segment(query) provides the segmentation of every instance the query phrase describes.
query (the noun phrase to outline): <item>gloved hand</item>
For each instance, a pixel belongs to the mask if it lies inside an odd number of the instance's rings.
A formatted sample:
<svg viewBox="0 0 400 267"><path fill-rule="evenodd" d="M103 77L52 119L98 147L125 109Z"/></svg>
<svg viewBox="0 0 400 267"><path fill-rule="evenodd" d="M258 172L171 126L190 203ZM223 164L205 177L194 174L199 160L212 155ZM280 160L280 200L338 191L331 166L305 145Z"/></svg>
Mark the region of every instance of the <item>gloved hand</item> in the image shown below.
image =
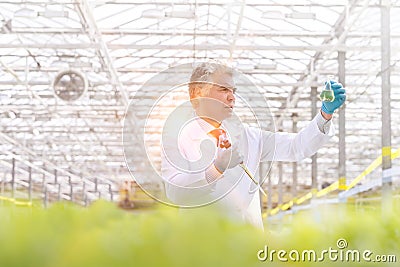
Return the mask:
<svg viewBox="0 0 400 267"><path fill-rule="evenodd" d="M220 173L223 173L226 169L230 169L234 167L243 162L243 157L240 153L236 145L232 146L228 147L230 148L222 148L218 147L217 154L214 163L214 165Z"/></svg>
<svg viewBox="0 0 400 267"><path fill-rule="evenodd" d="M328 102L324 101L323 100L321 110L328 114L333 114L335 110L339 108L345 102L346 98L345 92L345 88L343 88L342 84L338 83L334 81L330 81L332 90L334 91L335 99L333 102Z"/></svg>

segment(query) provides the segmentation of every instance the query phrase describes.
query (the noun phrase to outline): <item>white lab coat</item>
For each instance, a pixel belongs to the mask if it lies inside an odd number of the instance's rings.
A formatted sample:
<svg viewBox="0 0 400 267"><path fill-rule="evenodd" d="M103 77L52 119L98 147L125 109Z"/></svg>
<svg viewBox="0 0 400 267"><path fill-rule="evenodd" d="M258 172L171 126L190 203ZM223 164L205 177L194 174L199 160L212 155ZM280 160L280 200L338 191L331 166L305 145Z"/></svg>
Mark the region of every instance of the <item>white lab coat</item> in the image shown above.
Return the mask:
<svg viewBox="0 0 400 267"><path fill-rule="evenodd" d="M166 186L166 194L173 204L181 206L200 206L208 203L219 208L229 217L250 223L262 229L263 225L261 212L259 191L239 166L226 170L221 178L212 184L208 183L205 177L205 171L197 171L199 166L192 172L183 171L193 169L191 163L201 158L200 144L205 140L214 141L206 134L214 128L199 118L193 121L182 130L177 140L163 144L162 163L162 178L167 181ZM309 124L298 133L269 132L250 127L238 127L224 122L221 127L226 129L231 143L238 144L239 150L244 157L244 162L253 174L257 174L259 163L265 161L299 161L316 153L318 149L328 142L330 137L334 135L334 128L332 123L327 134L323 134L319 129L315 117ZM165 151L176 149L172 154L178 154L177 145L179 152L186 160L181 160L178 167L169 160L166 160Z"/></svg>

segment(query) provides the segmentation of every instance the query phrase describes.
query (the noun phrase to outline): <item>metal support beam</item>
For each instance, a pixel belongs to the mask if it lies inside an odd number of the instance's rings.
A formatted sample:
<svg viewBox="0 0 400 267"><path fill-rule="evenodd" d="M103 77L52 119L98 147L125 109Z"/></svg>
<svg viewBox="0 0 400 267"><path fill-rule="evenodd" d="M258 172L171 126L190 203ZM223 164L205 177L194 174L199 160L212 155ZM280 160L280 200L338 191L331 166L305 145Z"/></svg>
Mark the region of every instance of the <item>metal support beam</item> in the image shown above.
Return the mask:
<svg viewBox="0 0 400 267"><path fill-rule="evenodd" d="M94 44L98 44L97 48L101 54L101 58L104 58L105 64L109 72L112 84L116 86L120 92L122 96L122 101L125 107L129 104L129 94L127 90L120 81L118 73L116 69L113 64L113 60L110 54L108 45L104 40L101 32L94 17L91 6L87 0L77 0L78 9L82 16L82 24L88 26L89 36Z"/></svg>
<svg viewBox="0 0 400 267"><path fill-rule="evenodd" d="M326 31L300 32L302 31L295 32L291 31L270 31L266 32L262 30L250 30L242 29L238 34L238 38L248 39L250 35L254 38L258 37L269 38L280 37L303 38L309 37L312 38L327 38L331 37L331 33ZM116 28L101 28L102 35L121 35L125 36L129 35L136 36L173 36L176 34L176 30L170 29L165 29L161 30L155 29L144 29L122 28L114 29ZM13 32L8 35L17 34L50 34L77 35L82 34L81 29L65 28L54 27L48 28L36 28L32 29L24 27L13 27ZM194 30L180 29L179 36L188 36L192 38L194 35L199 36L212 36L218 38L226 38L227 34L226 30L196 30L195 35L193 31ZM381 33L376 31L372 32L359 30L361 31L354 31L348 34L346 38L362 38L366 37L373 38L380 38ZM393 33L391 37L398 38L400 37L400 33Z"/></svg>
<svg viewBox="0 0 400 267"><path fill-rule="evenodd" d="M4 152L7 154L18 160L24 164L33 168L43 173L43 179L45 179L45 174L51 175L51 173L47 172L45 169L45 165L46 165L52 168L57 169L57 171L70 176L77 177L81 179L83 178L71 172L66 170L59 167L54 163L39 155L33 150L21 144L15 139L9 136L2 132L0 132L0 138L2 138L6 141L14 146L19 148L23 151L30 155L31 157L41 161L45 163L44 164L43 168L41 168L33 164L27 160L23 159L23 157L19 155L15 155L9 152ZM100 179L108 183L109 179L100 177ZM90 176L90 173L85 172L84 175L89 176Z"/></svg>
<svg viewBox="0 0 400 267"><path fill-rule="evenodd" d="M46 165L44 164L42 169L45 171L42 173L42 191L44 194L45 190L45 186L46 186L45 182L46 178L46 173L45 175L46 171L45 172L46 168Z"/></svg>
<svg viewBox="0 0 400 267"><path fill-rule="evenodd" d="M43 203L45 208L49 207L48 206L48 193L47 186L46 184L44 188L44 192Z"/></svg>
<svg viewBox="0 0 400 267"><path fill-rule="evenodd" d="M345 139L346 135L345 114L345 104L338 110L339 116L339 174L339 179L341 178L344 180L346 177L346 146ZM339 68L338 71L339 81L345 88L345 59L346 55L345 52L339 52L338 55L338 64Z"/></svg>
<svg viewBox="0 0 400 267"><path fill-rule="evenodd" d="M359 18L367 9L368 5L367 6L368 1L365 2L362 9L354 11L355 4L360 0L349 0L349 7L348 12L344 11L340 16L334 26L337 33L339 33L336 37L335 45L324 51L320 51L313 57L311 61L308 65L305 73L313 67L314 62L318 61L321 57L318 68L320 69L324 68L325 63L328 61L329 55L339 51L348 51L351 49L342 49L342 47L347 47L344 43L348 33L353 25L357 22ZM300 96L298 88L294 87L290 93L290 99L283 108L285 108L275 122L278 127L281 125L288 109L288 107L296 107ZM307 79L303 87L308 88L315 79L319 73L318 71L311 71L310 75L303 75L297 80L301 81ZM354 15L353 19L349 22L347 19L347 13L350 12ZM331 43L334 39L333 37L324 41L324 45L325 44Z"/></svg>
<svg viewBox="0 0 400 267"><path fill-rule="evenodd" d="M95 192L98 192L98 180L96 177L94 180L95 188Z"/></svg>
<svg viewBox="0 0 400 267"><path fill-rule="evenodd" d="M311 173L312 189L317 189L317 153L311 157L312 161L311 168ZM317 112L317 87L311 87L311 115L312 119L316 116Z"/></svg>
<svg viewBox="0 0 400 267"><path fill-rule="evenodd" d="M85 27L88 32L89 36L93 44L100 44L96 49L100 59L104 64L107 68L112 85L121 93L122 98L121 99L122 103L126 108L129 104L129 93L126 87L122 83L119 77L117 70L114 65L114 61L110 54L109 50L109 46L104 39L101 31L98 26L97 22L93 14L93 10L88 0L76 0L78 13L80 14L82 23Z"/></svg>
<svg viewBox="0 0 400 267"><path fill-rule="evenodd" d="M382 96L382 171L392 168L391 159L391 104L390 93L391 89L390 78L390 61L391 57L390 52L391 48L390 41L390 0L381 0L381 70L382 88L381 86ZM383 211L390 212L391 208L391 177L382 177L382 189L383 199L382 204Z"/></svg>
<svg viewBox="0 0 400 267"><path fill-rule="evenodd" d="M360 52L379 51L379 46L348 46L341 44L332 45L328 44L322 45L239 45L235 46L235 50L252 51L262 50L267 51L313 51L322 53L328 51L355 51ZM93 48L100 49L99 45L95 43L66 43L62 44L56 43L51 43L49 44L43 43L11 44L5 43L0 44L0 48L25 48L29 49L40 48L45 49L49 47L56 49L89 49ZM113 43L111 44L107 44L107 49L129 49L136 50L155 49L155 47L160 50L170 50L193 51L193 45L171 45L157 44L157 46L150 44L139 44ZM230 51L230 45L220 44L201 44L196 46L196 50L209 51L221 50ZM394 51L398 51L397 47Z"/></svg>
<svg viewBox="0 0 400 267"><path fill-rule="evenodd" d="M71 177L69 177L70 192L70 201L73 202L73 183L72 185Z"/></svg>
<svg viewBox="0 0 400 267"><path fill-rule="evenodd" d="M111 184L108 184L110 197L110 201L114 201L114 196L113 195L112 188Z"/></svg>
<svg viewBox="0 0 400 267"><path fill-rule="evenodd" d="M61 184L58 184L58 202L62 201L61 200Z"/></svg>
<svg viewBox="0 0 400 267"><path fill-rule="evenodd" d="M298 80L299 81L307 80L303 86L307 88L307 87L312 86L311 84L317 78L318 72L314 70L314 65L317 60L322 59L319 63L319 68L322 69L324 65L327 61L331 54L337 51L349 51L347 50L340 49L347 46L343 43L352 25L356 22L358 18L366 8L366 6L362 9L358 11L356 16L350 24L347 20L347 13L353 11L355 5L360 0L349 0L348 6L348 11L343 11L335 23L333 27L337 32L339 28L340 29L344 29L347 25L347 30L339 30L340 34L337 36L337 40L335 44L329 48L323 51L318 51L312 58L310 62L307 67L305 74L300 77ZM288 109L292 107L296 107L300 96L298 88L294 87L291 91L289 101L287 101L283 107L283 111L275 122L278 128L282 125L285 115ZM323 44L328 46L334 40L334 36L332 36L324 40Z"/></svg>
<svg viewBox="0 0 400 267"><path fill-rule="evenodd" d="M256 68L254 69L245 69L240 72L248 75L259 74L274 74L297 75L303 75L305 70L295 69L274 69ZM133 73L146 73L155 74L162 70L161 68L149 66L148 68L134 67L119 67L117 72L122 74ZM375 75L381 69L360 69L356 67L358 69L347 69L346 73L347 76L354 75L358 76ZM40 68L36 67L32 67L30 70L31 73L52 73L52 75L56 75L59 71L59 67L49 66L41 66ZM267 84L283 86L301 86L305 83L297 82L269 82L253 81L262 85L269 85ZM44 77L40 80L28 80L28 86L45 85L49 85L52 81L49 77ZM25 71L25 66L14 64L9 66L13 71L13 72L17 74ZM1 80L0 85L21 85L21 82L14 79L10 79L6 80ZM239 55L234 57L236 61L244 60L251 60L254 62L258 59L247 56ZM94 80L90 81L91 87L96 87L108 84L107 81L97 81ZM329 68L317 71L321 75L328 75L332 74L332 70ZM144 82L124 81L123 86L132 85L136 85L140 86ZM161 55L156 55L151 57L161 61L171 57ZM161 82L160 80L160 85L177 86L173 81L167 81ZM391 71L398 74L400 71L400 67L393 65ZM81 71L92 71L93 67L81 67ZM176 55L173 59L186 59L187 57ZM348 58L347 61L353 62L357 62L358 59ZM134 57L141 60L147 58L143 56ZM0 70L9 71L4 66ZM37 94L42 98L43 94ZM167 69L162 72L168 73ZM355 80L352 84L357 84ZM152 83L152 85L157 85L156 83ZM242 82L238 81L238 85ZM30 91L28 87L26 91ZM1 57L4 54L0 54ZM373 60L371 57L369 60Z"/></svg>
<svg viewBox="0 0 400 267"><path fill-rule="evenodd" d="M243 17L244 9L246 5L246 4L243 0L241 3L240 1L241 7L240 12L236 26L235 34L234 35L229 37L231 41L231 43L229 51L229 59L232 60L233 58L234 53L236 45L236 43L239 37L239 31L240 33ZM228 9L229 14L228 15L230 19L232 10L231 8L232 4L229 4L229 11ZM229 28L232 22L228 21Z"/></svg>
<svg viewBox="0 0 400 267"><path fill-rule="evenodd" d="M166 6L177 5L181 5L185 3L190 6L191 2L189 1L184 1L180 0L176 1L159 1L137 0L133 0L129 1L125 0L123 1L98 1L98 4L105 5L109 4L116 5L148 5L150 4L163 7ZM267 1L259 2L255 1L253 2L246 3L247 6L252 7L285 7L289 8L298 7L304 7L304 1L295 1L277 2ZM12 4L35 4L48 5L50 1L22 0L6 0L1 3ZM209 0L196 0L198 6L219 6L225 8L226 6L226 1L224 0L210 2ZM311 5L314 7L323 7L330 8L335 7L339 8L343 7L343 3L339 1L340 2L335 3L329 2L322 2L318 3L316 2ZM75 4L75 1L69 0L63 0L61 1L54 1L54 3L60 4ZM368 7L374 8L378 8L379 6L375 1L370 3L367 0ZM393 7L400 7L394 0ZM356 4L355 7L362 7L363 5Z"/></svg>

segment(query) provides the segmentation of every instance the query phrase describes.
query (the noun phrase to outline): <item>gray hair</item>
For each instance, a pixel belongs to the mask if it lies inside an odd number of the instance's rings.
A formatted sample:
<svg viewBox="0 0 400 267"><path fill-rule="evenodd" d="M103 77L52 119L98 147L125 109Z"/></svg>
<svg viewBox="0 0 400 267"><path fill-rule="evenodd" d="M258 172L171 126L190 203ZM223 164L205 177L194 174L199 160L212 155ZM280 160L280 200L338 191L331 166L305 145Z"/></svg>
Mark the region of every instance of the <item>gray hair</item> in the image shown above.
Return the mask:
<svg viewBox="0 0 400 267"><path fill-rule="evenodd" d="M211 88L208 86L204 86L205 84L213 84L212 75L217 73L224 74L233 74L232 69L224 64L216 62L204 62L199 65L195 67L190 77L189 90L190 99L195 98L199 92L207 93L205 90L209 90Z"/></svg>

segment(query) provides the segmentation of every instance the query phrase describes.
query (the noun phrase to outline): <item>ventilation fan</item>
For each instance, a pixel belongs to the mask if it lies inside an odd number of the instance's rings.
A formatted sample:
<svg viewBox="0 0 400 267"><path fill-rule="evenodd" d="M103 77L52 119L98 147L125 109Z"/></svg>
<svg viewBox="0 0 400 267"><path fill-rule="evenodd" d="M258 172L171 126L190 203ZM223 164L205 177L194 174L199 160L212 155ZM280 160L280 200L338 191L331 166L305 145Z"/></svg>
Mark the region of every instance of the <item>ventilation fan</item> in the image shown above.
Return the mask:
<svg viewBox="0 0 400 267"><path fill-rule="evenodd" d="M76 70L65 70L58 73L54 80L53 85L54 92L57 97L65 101L71 102L76 100L80 98L84 94L87 89L88 84L86 78L83 73Z"/></svg>

